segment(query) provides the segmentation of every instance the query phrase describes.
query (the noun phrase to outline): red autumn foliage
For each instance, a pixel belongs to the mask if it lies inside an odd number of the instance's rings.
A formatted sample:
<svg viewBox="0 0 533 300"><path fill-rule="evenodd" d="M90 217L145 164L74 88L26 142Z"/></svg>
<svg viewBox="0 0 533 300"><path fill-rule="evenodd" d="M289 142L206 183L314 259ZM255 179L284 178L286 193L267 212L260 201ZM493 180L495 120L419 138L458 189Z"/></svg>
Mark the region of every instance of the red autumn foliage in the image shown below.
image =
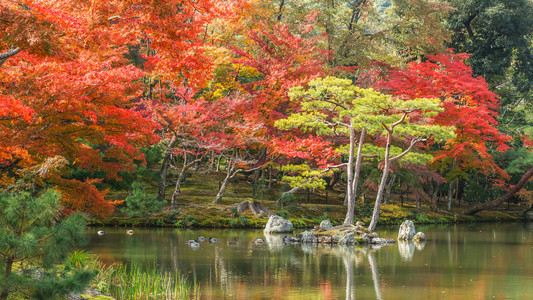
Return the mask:
<svg viewBox="0 0 533 300"><path fill-rule="evenodd" d="M512 138L499 132L496 127L498 123L496 119L498 116L499 98L494 92L490 91L487 82L482 78L473 76L471 67L467 66L464 61L468 58L468 54L456 54L450 53L429 56L426 62L411 62L406 69L394 69L385 74L383 79L378 82L377 86L403 99L422 98L441 98L445 110L435 117L434 122L440 125L452 125L456 127L456 138L447 143L434 159L436 163L451 165L451 161L455 159L460 169L475 169L487 175L495 175L501 178L509 177L504 170L497 166L488 150L493 145L499 151L505 151L510 148L506 143Z"/></svg>

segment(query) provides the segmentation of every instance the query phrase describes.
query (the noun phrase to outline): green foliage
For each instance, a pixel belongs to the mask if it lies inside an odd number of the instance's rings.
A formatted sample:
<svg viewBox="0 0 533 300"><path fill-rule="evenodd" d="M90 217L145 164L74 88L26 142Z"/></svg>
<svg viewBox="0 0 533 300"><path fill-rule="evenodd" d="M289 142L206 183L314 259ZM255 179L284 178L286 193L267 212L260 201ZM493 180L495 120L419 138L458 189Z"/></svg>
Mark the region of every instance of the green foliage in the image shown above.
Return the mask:
<svg viewBox="0 0 533 300"><path fill-rule="evenodd" d="M295 194L284 194L282 193L281 197L280 195L280 199L278 202L278 206L281 208L287 206L287 205L291 205L297 202L297 198Z"/></svg>
<svg viewBox="0 0 533 300"><path fill-rule="evenodd" d="M432 223L428 217L427 215L423 214L417 214L416 217L416 223L421 224L425 224Z"/></svg>
<svg viewBox="0 0 533 300"><path fill-rule="evenodd" d="M154 194L150 194L146 193L144 186L139 182L135 182L131 185L132 190L129 196L125 200L126 207L121 208L123 212L132 217L145 216L151 213L155 212L160 211L164 204L163 202L157 200L157 196Z"/></svg>
<svg viewBox="0 0 533 300"><path fill-rule="evenodd" d="M85 218L79 214L73 214L62 220L58 220L60 206L58 202L59 194L51 189L39 193L20 190L20 191L0 193L0 266L0 297L10 295L16 299L27 294L33 299L53 299L72 291L81 291L96 274L92 270L84 268L81 263L82 259L68 259L64 268L58 268L57 264L65 261L69 252L74 248L85 243ZM17 262L18 271L13 272L13 262Z"/></svg>
<svg viewBox="0 0 533 300"><path fill-rule="evenodd" d="M191 215L185 214L181 214L181 215L177 221L176 220L175 226L179 228L186 228L193 227L198 224L200 220L198 218Z"/></svg>
<svg viewBox="0 0 533 300"><path fill-rule="evenodd" d="M191 285L185 277L170 273L154 267L148 268L142 268L136 264L128 266L121 265L101 266L97 286L102 293L108 293L119 299L198 299L199 295L198 285L194 280Z"/></svg>
<svg viewBox="0 0 533 300"><path fill-rule="evenodd" d="M289 217L289 212L287 210L283 209L282 209L278 211L277 214L278 215L283 218L286 219Z"/></svg>
<svg viewBox="0 0 533 300"><path fill-rule="evenodd" d="M239 218L238 218L240 223L242 227L246 227L249 223L249 220L244 216L239 216Z"/></svg>
<svg viewBox="0 0 533 300"><path fill-rule="evenodd" d="M231 212L234 216L238 216L238 211L237 207L233 207L231 208Z"/></svg>
<svg viewBox="0 0 533 300"><path fill-rule="evenodd" d="M266 194L270 192L271 189L268 186L264 177L261 177L255 185L254 184L253 191L253 195L255 199L263 200Z"/></svg>
<svg viewBox="0 0 533 300"><path fill-rule="evenodd" d="M324 189L326 186L326 181L321 177L327 176L331 174L331 172L322 172L319 170L313 170L307 165L303 164L297 165L290 164L282 166L281 170L289 175L287 175L282 177L282 182L288 184L291 188L297 187L311 189L311 190L318 189ZM295 196L292 193L283 197Z"/></svg>
<svg viewBox="0 0 533 300"><path fill-rule="evenodd" d="M354 132L365 129L368 134L377 138L392 133L395 141L400 140L409 141L415 137L431 137L436 141L442 142L454 137L454 128L428 124L427 119L421 118L411 120L410 118L415 112L424 117L433 117L443 110L440 99L432 98L419 98L404 100L394 98L390 95L383 94L372 89L365 89L353 85L351 80L329 77L313 79L305 86L298 86L290 89L289 94L291 101L298 102L301 110L275 122L276 127L287 130L297 128L304 132L309 132L315 135L329 138L338 141L338 136L355 139ZM305 164L284 166L281 170L287 174L282 180L292 187L298 187L316 189L324 189L326 184L322 177L330 174L331 170L325 169L314 169ZM426 164L432 160L432 154L411 151L399 159L400 164ZM364 144L363 149L363 155L377 155L379 159L384 160L385 148L379 146ZM349 156L349 149L356 146L352 144L340 144L335 145L336 152L345 156ZM407 150L391 145L390 157L398 156ZM394 130L389 133L388 127L395 123Z"/></svg>

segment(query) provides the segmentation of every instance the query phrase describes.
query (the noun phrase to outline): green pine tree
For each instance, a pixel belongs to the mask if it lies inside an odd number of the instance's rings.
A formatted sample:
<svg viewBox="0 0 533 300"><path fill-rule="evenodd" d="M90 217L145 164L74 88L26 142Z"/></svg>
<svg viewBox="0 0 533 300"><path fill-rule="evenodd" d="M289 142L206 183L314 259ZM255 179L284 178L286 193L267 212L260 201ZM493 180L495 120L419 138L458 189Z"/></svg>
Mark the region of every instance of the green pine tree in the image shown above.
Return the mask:
<svg viewBox="0 0 533 300"><path fill-rule="evenodd" d="M59 266L64 261L71 250L85 243L85 218L79 214L74 214L62 219L60 215L59 194L53 190L47 190L39 192L25 190L0 191L0 300L25 298L36 299L53 299L72 291L82 291L97 273L93 270L70 267L68 264Z"/></svg>

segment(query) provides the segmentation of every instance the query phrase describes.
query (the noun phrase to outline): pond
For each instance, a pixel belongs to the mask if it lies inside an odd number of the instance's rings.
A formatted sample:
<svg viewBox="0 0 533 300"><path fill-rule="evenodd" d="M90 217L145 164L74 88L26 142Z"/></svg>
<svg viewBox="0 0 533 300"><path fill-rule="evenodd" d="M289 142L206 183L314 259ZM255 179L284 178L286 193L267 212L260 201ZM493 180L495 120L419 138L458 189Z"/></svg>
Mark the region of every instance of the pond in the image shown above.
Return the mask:
<svg viewBox="0 0 533 300"><path fill-rule="evenodd" d="M424 231L430 240L423 244L403 243L383 247L363 246L339 246L283 245L280 236L265 236L261 230L200 229L135 229L135 234L128 236L125 229L105 229L106 234L102 236L97 235L97 228L89 228L90 242L86 249L96 254L106 263L135 263L156 267L186 275L200 283L201 299L470 299L529 299L533 293L533 223L498 224L482 224L417 226L417 231ZM185 241L199 237L218 237L219 243L202 242L199 248L190 248ZM378 227L379 237L397 238L397 227ZM267 240L262 244L253 243L257 237Z"/></svg>

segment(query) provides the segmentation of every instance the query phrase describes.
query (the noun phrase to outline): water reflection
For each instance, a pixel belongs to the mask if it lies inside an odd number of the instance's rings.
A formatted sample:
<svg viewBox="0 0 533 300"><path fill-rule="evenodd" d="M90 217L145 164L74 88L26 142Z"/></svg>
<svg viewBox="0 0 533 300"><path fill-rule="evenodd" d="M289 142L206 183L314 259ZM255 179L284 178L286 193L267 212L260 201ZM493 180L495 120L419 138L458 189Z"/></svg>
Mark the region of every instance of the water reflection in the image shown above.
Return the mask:
<svg viewBox="0 0 533 300"><path fill-rule="evenodd" d="M391 299L403 298L414 299L429 299L444 293L445 298L500 298L527 299L533 292L533 271L533 227L528 224L499 224L492 226L475 225L428 227L422 229L432 237L427 243L402 243L385 247L374 245L368 247L284 244L282 235L265 235L260 230L150 230L136 229L134 236L126 236L125 230L106 229L107 235L98 236L96 228L91 234L88 249L106 263L139 264L184 274L200 283L202 299ZM184 242L201 236L220 238L218 243L202 242L198 249L193 249ZM397 227L389 231L383 230L378 234L384 237L397 235ZM258 244L254 243L256 238L264 238L266 243ZM238 245L228 245L227 241L235 241Z"/></svg>
<svg viewBox="0 0 533 300"><path fill-rule="evenodd" d="M313 254L317 260L325 260L332 256L342 261L345 269L345 299L350 300L356 299L356 278L355 273L356 269L367 268L363 265L367 260L371 276L376 299L383 300L381 289L378 267L374 253L385 246L383 245L370 245L360 246L346 245L302 244L297 246L299 246L303 252Z"/></svg>

